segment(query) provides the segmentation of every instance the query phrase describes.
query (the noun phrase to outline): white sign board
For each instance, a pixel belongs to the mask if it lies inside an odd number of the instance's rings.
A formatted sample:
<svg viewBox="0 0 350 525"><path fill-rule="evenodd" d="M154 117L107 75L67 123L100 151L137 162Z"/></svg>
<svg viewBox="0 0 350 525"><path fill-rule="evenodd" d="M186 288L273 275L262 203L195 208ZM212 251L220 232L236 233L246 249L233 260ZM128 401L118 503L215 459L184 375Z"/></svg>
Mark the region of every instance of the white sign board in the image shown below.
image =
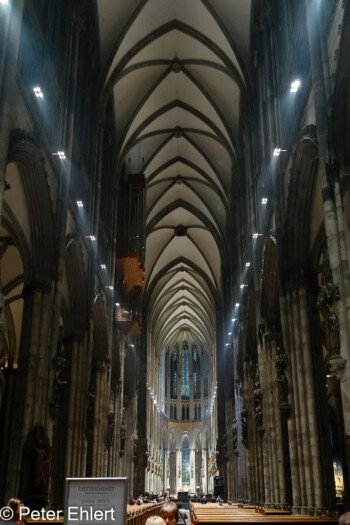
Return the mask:
<svg viewBox="0 0 350 525"><path fill-rule="evenodd" d="M127 483L127 478L66 478L66 492L64 522L65 525L125 525L126 521Z"/></svg>

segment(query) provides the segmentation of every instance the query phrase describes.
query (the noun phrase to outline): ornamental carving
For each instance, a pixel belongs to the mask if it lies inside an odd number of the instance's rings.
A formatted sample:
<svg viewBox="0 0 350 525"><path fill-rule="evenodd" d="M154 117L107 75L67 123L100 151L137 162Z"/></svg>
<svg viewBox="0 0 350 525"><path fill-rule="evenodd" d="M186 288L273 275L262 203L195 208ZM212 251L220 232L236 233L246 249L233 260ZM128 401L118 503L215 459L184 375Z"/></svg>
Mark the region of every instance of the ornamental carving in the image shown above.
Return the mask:
<svg viewBox="0 0 350 525"><path fill-rule="evenodd" d="M301 138L303 138L307 137L313 140L317 143L317 132L316 125L312 124L309 124L304 127L301 133Z"/></svg>
<svg viewBox="0 0 350 525"><path fill-rule="evenodd" d="M339 355L340 353L340 332L338 319L337 315L333 312L328 312L325 320L321 322L322 336L322 341L325 347L327 348L329 357Z"/></svg>
<svg viewBox="0 0 350 525"><path fill-rule="evenodd" d="M322 285L319 290L318 299L318 304L320 307L323 305L327 307L331 307L336 300L337 302L340 298L340 294L339 287L333 283L333 279L332 272L329 261L328 257L325 257L323 262L322 269L322 274L321 278L322 282Z"/></svg>
<svg viewBox="0 0 350 525"><path fill-rule="evenodd" d="M341 357L340 355L335 355L337 356L331 356L327 357L328 370L331 376L339 380L341 380L345 370L346 364L346 360Z"/></svg>
<svg viewBox="0 0 350 525"><path fill-rule="evenodd" d="M283 344L281 340L281 335L279 335L275 361L275 365L277 372L278 389L279 393L280 408L281 410L285 408L289 407L288 398L288 391L289 389L288 384L288 380L285 373L285 369L288 363L288 358L284 350Z"/></svg>
<svg viewBox="0 0 350 525"><path fill-rule="evenodd" d="M248 410L245 408L243 408L241 414L242 435L242 439L243 445L247 446L248 444Z"/></svg>
<svg viewBox="0 0 350 525"><path fill-rule="evenodd" d="M133 449L132 458L134 462L136 462L138 457L138 445L139 447L138 438L136 437L134 437L133 444Z"/></svg>
<svg viewBox="0 0 350 525"><path fill-rule="evenodd" d="M126 425L125 419L123 416L122 422L120 426L120 451L119 453L121 457L123 457L125 452L126 433L127 430Z"/></svg>
<svg viewBox="0 0 350 525"><path fill-rule="evenodd" d="M57 416L58 411L62 404L63 400L64 392L67 382L65 378L66 360L64 353L63 336L63 328L64 327L60 326L59 336L57 345L56 354L52 361L52 366L55 372L53 388L52 400L49 405L50 414L53 419Z"/></svg>
<svg viewBox="0 0 350 525"><path fill-rule="evenodd" d="M232 442L233 448L235 451L238 447L238 430L237 423L235 415L232 422L231 430L232 434Z"/></svg>
<svg viewBox="0 0 350 525"><path fill-rule="evenodd" d="M258 429L263 427L263 421L262 402L263 392L260 386L260 381L258 375L255 382L254 397L255 422Z"/></svg>
<svg viewBox="0 0 350 525"><path fill-rule="evenodd" d="M111 406L107 414L107 428L106 447L110 448L113 442L114 430L114 412L112 408Z"/></svg>

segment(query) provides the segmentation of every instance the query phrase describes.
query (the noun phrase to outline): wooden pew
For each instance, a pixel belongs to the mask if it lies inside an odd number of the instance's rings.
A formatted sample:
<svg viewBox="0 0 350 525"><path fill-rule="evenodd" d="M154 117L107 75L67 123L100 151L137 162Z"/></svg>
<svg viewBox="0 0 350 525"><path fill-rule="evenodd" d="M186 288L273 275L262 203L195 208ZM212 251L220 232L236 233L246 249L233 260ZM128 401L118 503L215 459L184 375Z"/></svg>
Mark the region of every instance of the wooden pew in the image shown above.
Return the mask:
<svg viewBox="0 0 350 525"><path fill-rule="evenodd" d="M290 510L274 509L263 509L265 513L258 513L259 507L248 505L234 507L226 504L222 507L215 505L203 505L196 503L191 503L190 508L192 524L196 522L200 525L219 523L219 524L244 523L263 523L272 525L277 524L315 525L319 524L336 525L338 520L325 517L319 517L304 515L292 515Z"/></svg>

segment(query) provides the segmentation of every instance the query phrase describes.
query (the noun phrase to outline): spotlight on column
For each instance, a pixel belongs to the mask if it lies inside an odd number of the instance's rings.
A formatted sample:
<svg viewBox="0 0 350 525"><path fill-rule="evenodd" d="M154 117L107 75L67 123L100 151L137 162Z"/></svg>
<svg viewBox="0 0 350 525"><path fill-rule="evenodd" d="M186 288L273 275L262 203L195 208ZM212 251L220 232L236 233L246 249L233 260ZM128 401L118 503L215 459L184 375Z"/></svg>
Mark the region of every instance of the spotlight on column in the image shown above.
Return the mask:
<svg viewBox="0 0 350 525"><path fill-rule="evenodd" d="M288 150L282 149L280 147L276 147L278 148L275 148L273 152L273 156L275 157L279 156L281 152L284 152Z"/></svg>
<svg viewBox="0 0 350 525"><path fill-rule="evenodd" d="M57 156L62 160L66 159L65 152L61 150L60 150L56 152L51 153L55 156Z"/></svg>
<svg viewBox="0 0 350 525"><path fill-rule="evenodd" d="M230 321L235 322L239 319L237 318L231 318L233 319Z"/></svg>
<svg viewBox="0 0 350 525"><path fill-rule="evenodd" d="M120 303L118 302L116 302L115 305L116 307L120 307ZM147 382L147 384L148 384L148 383Z"/></svg>
<svg viewBox="0 0 350 525"><path fill-rule="evenodd" d="M247 268L251 266L251 262L246 262L245 264L245 268L246 266Z"/></svg>
<svg viewBox="0 0 350 525"><path fill-rule="evenodd" d="M106 265L104 264L99 265L102 267L100 268L105 270L106 269Z"/></svg>
<svg viewBox="0 0 350 525"><path fill-rule="evenodd" d="M298 78L291 83L290 92L291 93L296 93L298 90L301 84L300 80Z"/></svg>
<svg viewBox="0 0 350 525"><path fill-rule="evenodd" d="M77 206L80 208L82 208L84 206L82 201L78 200L79 201L76 201Z"/></svg>
<svg viewBox="0 0 350 525"><path fill-rule="evenodd" d="M235 307L238 308L240 305L240 303L235 303Z"/></svg>
<svg viewBox="0 0 350 525"><path fill-rule="evenodd" d="M266 205L268 201L268 199L266 198L262 198L261 203L262 205Z"/></svg>
<svg viewBox="0 0 350 525"><path fill-rule="evenodd" d="M43 93L40 87L39 86L35 86L33 89L34 93L37 98L43 98Z"/></svg>
<svg viewBox="0 0 350 525"><path fill-rule="evenodd" d="M0 0L0 4L5 5L9 5L9 1L7 0Z"/></svg>
<svg viewBox="0 0 350 525"><path fill-rule="evenodd" d="M255 232L254 234L253 232L252 238L255 239L256 239L260 236L262 236L262 234L260 233Z"/></svg>
<svg viewBox="0 0 350 525"><path fill-rule="evenodd" d="M93 235L89 235L85 237L88 238L92 241L96 241L96 237Z"/></svg>

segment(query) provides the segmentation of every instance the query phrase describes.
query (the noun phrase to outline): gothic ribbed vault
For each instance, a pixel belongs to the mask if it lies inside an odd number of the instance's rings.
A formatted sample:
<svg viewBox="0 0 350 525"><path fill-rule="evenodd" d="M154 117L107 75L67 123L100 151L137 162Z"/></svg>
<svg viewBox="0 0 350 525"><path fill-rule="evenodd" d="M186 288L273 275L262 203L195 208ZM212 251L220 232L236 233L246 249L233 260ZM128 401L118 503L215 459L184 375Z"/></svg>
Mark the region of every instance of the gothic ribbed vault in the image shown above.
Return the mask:
<svg viewBox="0 0 350 525"><path fill-rule="evenodd" d="M115 1L101 0L97 3L100 29L101 56L105 71L104 90L113 92L116 132L116 149L119 169L125 168L128 173L144 172L146 179L146 300L150 327L158 352L180 340L184 331L187 339L211 350L215 347L216 307L222 288L222 270L226 256L227 225L230 218L230 194L239 174L239 153L238 149L241 110L246 101L248 85L246 69L249 53L250 1L200 0L171 0Z"/></svg>

